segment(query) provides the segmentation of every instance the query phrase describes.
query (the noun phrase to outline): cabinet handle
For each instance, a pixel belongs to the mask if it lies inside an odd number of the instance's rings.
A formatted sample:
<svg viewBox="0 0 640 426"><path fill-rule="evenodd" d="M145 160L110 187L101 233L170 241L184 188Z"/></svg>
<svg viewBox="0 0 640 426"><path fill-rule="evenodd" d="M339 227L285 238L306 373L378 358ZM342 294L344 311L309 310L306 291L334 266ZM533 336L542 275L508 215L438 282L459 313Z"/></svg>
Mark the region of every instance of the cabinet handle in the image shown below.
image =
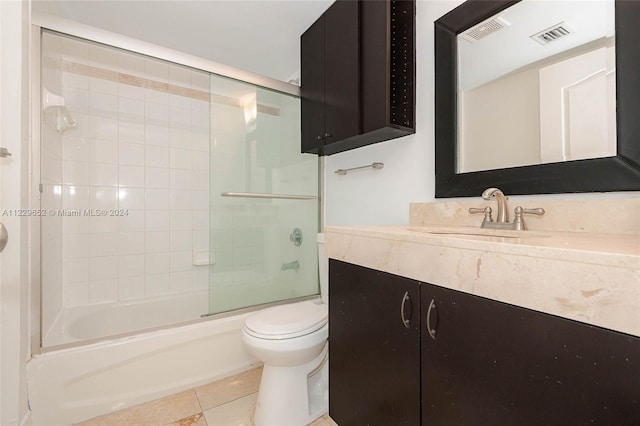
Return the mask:
<svg viewBox="0 0 640 426"><path fill-rule="evenodd" d="M411 299L410 299L408 291L404 294L401 304L401 313L400 311L402 323L406 329L410 328L411 306ZM409 319L406 318L405 313L405 307L407 302L409 302Z"/></svg>
<svg viewBox="0 0 640 426"><path fill-rule="evenodd" d="M325 138L322 136L317 136L317 140L321 141L322 140Z"/></svg>
<svg viewBox="0 0 640 426"><path fill-rule="evenodd" d="M329 138L334 137L329 133L325 133L324 138Z"/></svg>
<svg viewBox="0 0 640 426"><path fill-rule="evenodd" d="M434 340L436 339L438 316L437 307L434 299L432 299L429 305L428 310L426 315L427 327L428 332L430 337ZM435 327L431 320L432 314L435 314Z"/></svg>

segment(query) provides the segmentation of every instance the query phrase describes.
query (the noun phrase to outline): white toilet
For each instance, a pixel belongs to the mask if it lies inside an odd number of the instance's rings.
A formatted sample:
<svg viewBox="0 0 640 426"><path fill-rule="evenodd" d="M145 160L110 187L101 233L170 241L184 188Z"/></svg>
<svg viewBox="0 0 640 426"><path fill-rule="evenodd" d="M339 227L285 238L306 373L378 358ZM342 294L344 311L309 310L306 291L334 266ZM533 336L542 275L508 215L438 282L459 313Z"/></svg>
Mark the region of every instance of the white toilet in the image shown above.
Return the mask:
<svg viewBox="0 0 640 426"><path fill-rule="evenodd" d="M324 254L323 234L318 234L319 273L322 300L307 301L277 306L265 309L247 318L242 333L242 338L249 351L264 364L254 418L254 426L305 426L327 412L328 404L328 348L327 344L328 330L328 261Z"/></svg>

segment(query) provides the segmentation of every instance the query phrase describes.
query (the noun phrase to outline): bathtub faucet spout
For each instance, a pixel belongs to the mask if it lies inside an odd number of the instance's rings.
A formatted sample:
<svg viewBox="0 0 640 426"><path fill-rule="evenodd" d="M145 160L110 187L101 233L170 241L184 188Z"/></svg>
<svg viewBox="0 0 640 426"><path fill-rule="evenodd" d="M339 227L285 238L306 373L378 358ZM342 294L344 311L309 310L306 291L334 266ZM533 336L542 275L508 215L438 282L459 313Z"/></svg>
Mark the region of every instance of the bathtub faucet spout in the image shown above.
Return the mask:
<svg viewBox="0 0 640 426"><path fill-rule="evenodd" d="M297 271L299 268L299 262L296 260L291 262L282 264L281 269L282 271L289 270L293 270Z"/></svg>

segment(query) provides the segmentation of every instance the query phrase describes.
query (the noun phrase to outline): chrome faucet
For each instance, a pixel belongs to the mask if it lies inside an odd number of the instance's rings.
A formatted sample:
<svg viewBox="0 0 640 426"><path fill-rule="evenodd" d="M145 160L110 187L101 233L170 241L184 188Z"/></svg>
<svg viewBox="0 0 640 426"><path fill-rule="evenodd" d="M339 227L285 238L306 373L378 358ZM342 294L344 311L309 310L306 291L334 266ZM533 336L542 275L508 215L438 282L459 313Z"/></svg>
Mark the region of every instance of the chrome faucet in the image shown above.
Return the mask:
<svg viewBox="0 0 640 426"><path fill-rule="evenodd" d="M546 212L543 208L526 209L519 206L515 208L515 217L513 222L509 222L507 206L507 199L499 188L487 188L482 194L482 198L486 200L496 199L498 212L495 223L491 215L492 211L490 205L483 208L470 208L468 213L484 213L484 218L480 228L512 230L525 230L527 229L523 219L523 214L531 214L542 215Z"/></svg>
<svg viewBox="0 0 640 426"><path fill-rule="evenodd" d="M299 268L299 262L296 260L291 262L285 263L282 264L281 269L282 271L289 270L293 270L297 271Z"/></svg>
<svg viewBox="0 0 640 426"><path fill-rule="evenodd" d="M509 221L508 215L507 204L507 200L503 193L500 189L496 188L487 188L482 194L482 198L489 201L493 198L495 198L498 206L496 222L499 223L504 223Z"/></svg>

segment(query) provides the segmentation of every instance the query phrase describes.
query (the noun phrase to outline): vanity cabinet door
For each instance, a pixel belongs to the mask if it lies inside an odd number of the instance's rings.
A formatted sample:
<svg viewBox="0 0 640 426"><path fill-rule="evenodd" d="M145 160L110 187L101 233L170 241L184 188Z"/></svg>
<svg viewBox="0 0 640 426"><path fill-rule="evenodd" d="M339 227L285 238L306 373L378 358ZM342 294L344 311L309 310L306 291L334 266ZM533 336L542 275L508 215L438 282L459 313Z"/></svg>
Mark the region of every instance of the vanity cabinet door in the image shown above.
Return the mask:
<svg viewBox="0 0 640 426"><path fill-rule="evenodd" d="M604 425L640 425L640 339L636 337L427 284L421 286L423 328L421 340L422 368L422 425L430 425L556 425L560 426L597 424Z"/></svg>
<svg viewBox="0 0 640 426"><path fill-rule="evenodd" d="M329 414L340 426L385 425L407 425L414 426L420 424L420 392L419 283L412 280L331 259L329 271ZM401 312L408 323L406 327Z"/></svg>

